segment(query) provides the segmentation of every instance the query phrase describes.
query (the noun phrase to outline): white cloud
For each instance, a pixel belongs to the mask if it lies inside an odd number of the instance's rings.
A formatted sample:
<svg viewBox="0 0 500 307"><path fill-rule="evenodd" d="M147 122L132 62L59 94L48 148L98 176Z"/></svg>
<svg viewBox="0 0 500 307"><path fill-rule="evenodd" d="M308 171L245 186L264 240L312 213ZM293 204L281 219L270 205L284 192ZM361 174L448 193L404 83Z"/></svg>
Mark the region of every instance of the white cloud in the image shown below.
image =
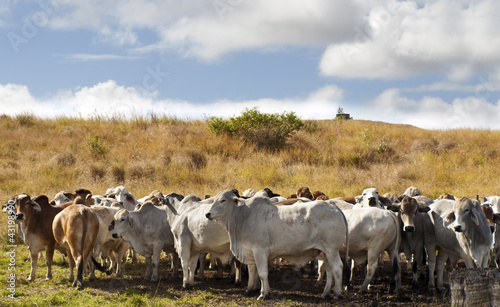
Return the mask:
<svg viewBox="0 0 500 307"><path fill-rule="evenodd" d="M267 98L247 101L241 101L221 100L201 105L180 100L158 99L154 93L143 93L138 88L121 86L110 80L90 87L82 87L73 91L69 90L62 91L44 100L40 100L32 96L27 87L23 85L8 84L4 86L0 85L0 108L4 114L13 115L28 112L40 117L79 116L86 118L96 115L121 115L126 117L139 116L145 116L150 112L188 119L202 119L208 116L220 116L227 117L239 114L246 108L258 107L261 112L271 113L289 111L296 112L302 119L322 119L334 117L339 101L342 97L342 90L334 85L328 85L312 93L306 98L271 99Z"/></svg>
<svg viewBox="0 0 500 307"><path fill-rule="evenodd" d="M133 87L121 86L110 80L93 86L63 91L42 100L32 96L26 86L13 84L0 85L0 109L3 114L12 115L30 113L43 118L53 118L63 116L74 116L88 118L96 115L105 116L113 116L118 115L130 118L137 116L146 116L150 113L173 116L183 119L203 119L209 116L230 117L240 114L245 108L257 107L261 112L270 113L295 112L301 119L334 119L338 107L348 105L343 99L343 90L334 85L327 85L311 93L306 97L276 99L266 98L243 101L221 100L203 104L196 104L181 100L159 99L155 93L146 94ZM437 97L425 97L419 101L404 97L399 89L388 89L363 106L348 110L355 119L359 119L408 124L429 129L476 128L500 129L500 102L492 103L481 97L469 97L453 100L450 104Z"/></svg>
<svg viewBox="0 0 500 307"><path fill-rule="evenodd" d="M354 41L339 44L333 43L326 50L319 65L323 75L353 78L402 78L431 73L445 73L450 80L461 81L476 73L486 73L500 64L500 54L494 51L500 49L500 38L494 30L500 28L500 21L493 12L500 11L500 2L493 0L475 1L465 4L458 1L438 0L428 2L420 6L413 2L394 2L388 1L386 5L371 10L363 27L355 29Z"/></svg>
<svg viewBox="0 0 500 307"><path fill-rule="evenodd" d="M95 1L69 1L65 10L61 10L50 20L50 27L63 30L85 28L95 31L98 35L97 40L104 42L113 42L121 46L128 45L136 47L135 51L156 50L176 50L186 56L191 56L207 60L214 60L230 52L252 49L263 50L284 46L324 46L333 42L340 42L350 39L353 34L347 30L361 24L364 11L354 1L346 0L333 1L311 0L307 1L277 0L271 2L262 0L245 1L213 0L195 0L182 2L174 1L157 1L131 0L118 2L111 0ZM140 42L137 32L144 29L151 30L157 34L158 40L145 48Z"/></svg>
<svg viewBox="0 0 500 307"><path fill-rule="evenodd" d="M450 104L437 97L425 97L420 100L413 100L403 96L398 89L388 89L382 93L362 108L356 117L364 119L380 121L392 123L399 123L408 124L427 129L452 129L457 128L500 129L500 123L497 119L500 118L500 100L496 103L491 103L483 98L470 96L470 97L454 99Z"/></svg>

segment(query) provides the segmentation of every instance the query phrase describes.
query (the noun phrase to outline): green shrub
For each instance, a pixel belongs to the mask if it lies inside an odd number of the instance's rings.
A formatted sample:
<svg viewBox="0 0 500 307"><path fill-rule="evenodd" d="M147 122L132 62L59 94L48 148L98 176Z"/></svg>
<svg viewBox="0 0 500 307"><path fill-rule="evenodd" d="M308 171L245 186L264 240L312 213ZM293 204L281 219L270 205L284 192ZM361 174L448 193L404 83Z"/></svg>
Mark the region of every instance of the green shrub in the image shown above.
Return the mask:
<svg viewBox="0 0 500 307"><path fill-rule="evenodd" d="M95 157L103 157L107 154L109 150L106 146L106 144L102 144L99 139L101 138L97 135L89 135L87 141L87 148L92 156Z"/></svg>
<svg viewBox="0 0 500 307"><path fill-rule="evenodd" d="M282 114L274 113L275 114L260 113L256 107L251 109L246 109L240 116L231 118L227 120L219 117L211 117L207 120L208 128L211 132L217 135L226 134L230 136L239 137L248 142L254 144L259 147L272 148L277 148L283 146L292 134L304 127L304 123L296 116L294 112L283 112Z"/></svg>

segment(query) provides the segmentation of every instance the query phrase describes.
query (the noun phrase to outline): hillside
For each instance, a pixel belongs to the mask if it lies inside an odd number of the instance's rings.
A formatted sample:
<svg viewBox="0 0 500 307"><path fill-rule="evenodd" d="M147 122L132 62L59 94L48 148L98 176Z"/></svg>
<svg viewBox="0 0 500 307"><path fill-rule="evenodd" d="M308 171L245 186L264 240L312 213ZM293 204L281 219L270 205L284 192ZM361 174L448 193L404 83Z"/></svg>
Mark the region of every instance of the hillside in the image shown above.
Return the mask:
<svg viewBox="0 0 500 307"><path fill-rule="evenodd" d="M500 131L469 130L431 131L409 126L354 120L305 121L307 127L294 135L285 148L277 151L263 150L237 139L214 135L208 131L204 121L190 121L154 116L129 120L118 118L96 118L89 120L75 118L41 119L26 115L16 117L0 116L0 195L4 200L17 193L46 194L50 197L61 190L71 191L78 188L87 188L99 195L109 187L123 184L139 198L157 189L167 193L176 191L183 194L212 195L225 188L237 188L241 191L251 187L256 190L267 187L285 196L292 194L301 186L323 191L330 197L358 194L366 187L377 187L381 193L391 192L402 193L409 185L417 186L423 194L434 198L445 192L458 196L499 195L498 174L500 167Z"/></svg>

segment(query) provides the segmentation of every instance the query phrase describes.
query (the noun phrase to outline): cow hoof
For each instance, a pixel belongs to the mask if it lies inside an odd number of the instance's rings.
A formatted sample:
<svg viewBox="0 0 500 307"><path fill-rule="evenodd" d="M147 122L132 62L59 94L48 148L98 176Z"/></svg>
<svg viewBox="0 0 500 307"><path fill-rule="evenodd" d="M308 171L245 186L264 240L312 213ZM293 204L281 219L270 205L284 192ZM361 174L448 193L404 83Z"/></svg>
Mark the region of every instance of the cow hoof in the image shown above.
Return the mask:
<svg viewBox="0 0 500 307"><path fill-rule="evenodd" d="M192 288L193 287L189 284L184 285L182 286L182 290L191 290Z"/></svg>

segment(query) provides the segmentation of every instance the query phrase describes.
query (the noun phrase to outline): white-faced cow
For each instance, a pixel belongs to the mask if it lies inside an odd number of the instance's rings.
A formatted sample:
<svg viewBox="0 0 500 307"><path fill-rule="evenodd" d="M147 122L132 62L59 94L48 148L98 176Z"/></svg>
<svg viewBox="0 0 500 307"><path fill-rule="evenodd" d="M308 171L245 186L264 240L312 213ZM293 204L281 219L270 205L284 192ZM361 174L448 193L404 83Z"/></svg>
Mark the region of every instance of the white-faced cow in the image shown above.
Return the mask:
<svg viewBox="0 0 500 307"><path fill-rule="evenodd" d="M389 290L396 293L401 287L401 280L400 259L398 250L400 245L401 239L400 228L396 214L388 210L383 210L376 207L369 207L367 208L360 208L353 210L342 210L348 222L349 234L349 257L351 257L354 263L352 270L357 265L367 262L367 272L364 280L361 286L360 292L368 291L368 287L376 271L380 257L385 251L389 255L392 267L391 281Z"/></svg>
<svg viewBox="0 0 500 307"><path fill-rule="evenodd" d="M353 209L369 207L373 207L384 208L392 204L391 200L383 196L381 196L376 188L368 188L362 191L362 195L356 196L355 199L356 203Z"/></svg>
<svg viewBox="0 0 500 307"><path fill-rule="evenodd" d="M145 257L147 266L145 276L145 280L158 281L158 267L162 250L168 254L175 253L174 244L174 240L166 214L164 210L155 206L150 202L146 202L138 211L129 211L125 209L121 209L114 215L114 219L109 226L109 231L112 231L112 238L121 238L130 243L134 250Z"/></svg>
<svg viewBox="0 0 500 307"><path fill-rule="evenodd" d="M444 266L447 258L453 263L462 258L467 268L484 268L488 267L492 242L492 235L485 216L481 209L477 201L464 197L456 201L449 200L440 200L431 205L431 211L428 212L430 218L426 220L424 240L428 256L429 278L429 289L434 289L434 270L437 270L437 289L444 290L443 283Z"/></svg>
<svg viewBox="0 0 500 307"><path fill-rule="evenodd" d="M229 247L229 237L225 229L215 222L207 219L205 215L212 202L212 199L202 200L192 194L188 195L181 200L174 194L168 194L165 200L167 214L175 240L176 249L180 258L183 271L183 288L186 288L194 284L194 276L198 260L201 253L210 253L212 257L219 259L220 263L229 263L232 257ZM222 278L222 266L219 267L218 277ZM241 282L239 272L237 272L237 283ZM201 265L199 275L204 271Z"/></svg>
<svg viewBox="0 0 500 307"><path fill-rule="evenodd" d="M207 211L206 217L211 220L216 220L229 234L231 250L238 260L249 266L249 272L256 270L261 282L261 289L259 299L265 298L270 290L268 278L268 261L279 256L301 266L318 257L326 262L327 276L327 282L321 297L326 297L330 292L335 278L334 294L337 298L340 294L342 279L342 262L340 258L339 251L344 243L348 242L348 226L342 211L337 207L324 201L317 201L305 203L299 203L289 206L274 206L267 197L256 197L245 200L238 198L228 189L217 194L213 203ZM249 280L249 290L255 286L254 280ZM249 279L256 279L251 274Z"/></svg>

